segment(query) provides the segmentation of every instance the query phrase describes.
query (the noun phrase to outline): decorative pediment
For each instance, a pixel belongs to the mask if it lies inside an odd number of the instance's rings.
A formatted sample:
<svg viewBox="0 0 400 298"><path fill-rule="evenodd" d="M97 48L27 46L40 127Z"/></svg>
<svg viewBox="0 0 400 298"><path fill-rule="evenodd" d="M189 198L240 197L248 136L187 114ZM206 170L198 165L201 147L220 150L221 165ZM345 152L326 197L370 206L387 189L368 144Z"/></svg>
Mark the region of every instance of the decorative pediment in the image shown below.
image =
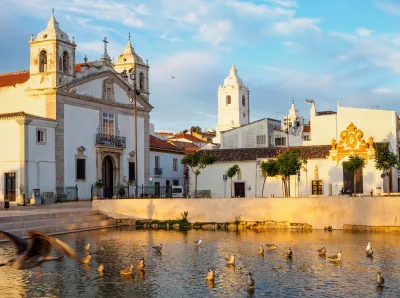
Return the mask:
<svg viewBox="0 0 400 298"><path fill-rule="evenodd" d="M351 122L347 129L341 132L339 142L332 138L331 144L330 157L335 160L339 163L341 159L354 155L360 156L368 161L368 160L372 159L375 151L374 148L374 142L372 136L368 137L368 142L365 141L363 131L359 129Z"/></svg>

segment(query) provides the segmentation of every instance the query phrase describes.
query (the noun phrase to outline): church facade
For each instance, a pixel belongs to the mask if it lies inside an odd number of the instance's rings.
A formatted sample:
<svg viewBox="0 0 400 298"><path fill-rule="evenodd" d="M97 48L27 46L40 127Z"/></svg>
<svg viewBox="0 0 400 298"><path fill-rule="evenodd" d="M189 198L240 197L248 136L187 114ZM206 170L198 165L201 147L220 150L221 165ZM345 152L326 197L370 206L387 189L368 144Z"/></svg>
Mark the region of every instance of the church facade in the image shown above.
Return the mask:
<svg viewBox="0 0 400 298"><path fill-rule="evenodd" d="M79 198L90 198L92 185L99 180L103 181L102 193L104 197L114 196L118 186L134 181L139 185L149 183L149 124L152 107L149 101L149 64L135 53L130 41L113 64L107 52L107 40L104 38L104 53L99 61L88 62L86 55L83 63L77 64L75 60L76 42L62 31L53 13L46 29L30 39L30 67L28 71L0 74L0 130L9 136L10 144L0 150L0 199L8 198L12 202L16 202L24 194L30 198L33 189L40 189L40 192L58 193L73 186L77 187ZM136 98L136 122L134 115L134 103ZM136 128L136 150L135 145L135 124Z"/></svg>

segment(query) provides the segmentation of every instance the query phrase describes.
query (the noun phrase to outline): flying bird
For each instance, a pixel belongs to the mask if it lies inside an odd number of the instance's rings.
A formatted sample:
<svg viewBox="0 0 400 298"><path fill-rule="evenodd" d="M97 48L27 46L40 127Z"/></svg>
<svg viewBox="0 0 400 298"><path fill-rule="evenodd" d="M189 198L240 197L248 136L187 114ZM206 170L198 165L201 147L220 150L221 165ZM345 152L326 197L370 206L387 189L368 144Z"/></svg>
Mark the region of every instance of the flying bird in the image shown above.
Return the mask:
<svg viewBox="0 0 400 298"><path fill-rule="evenodd" d="M171 76L173 80L174 79L177 77Z"/></svg>
<svg viewBox="0 0 400 298"><path fill-rule="evenodd" d="M39 266L43 263L51 261L59 261L63 259L63 256L54 257L50 256L52 246L60 253L76 260L77 256L72 248L62 241L56 238L47 235L41 232L31 230L28 231L29 241L21 238L13 234L4 231L0 231L0 233L7 237L15 245L17 249L16 255L5 263L0 264L0 266L10 266L20 270L30 269Z"/></svg>

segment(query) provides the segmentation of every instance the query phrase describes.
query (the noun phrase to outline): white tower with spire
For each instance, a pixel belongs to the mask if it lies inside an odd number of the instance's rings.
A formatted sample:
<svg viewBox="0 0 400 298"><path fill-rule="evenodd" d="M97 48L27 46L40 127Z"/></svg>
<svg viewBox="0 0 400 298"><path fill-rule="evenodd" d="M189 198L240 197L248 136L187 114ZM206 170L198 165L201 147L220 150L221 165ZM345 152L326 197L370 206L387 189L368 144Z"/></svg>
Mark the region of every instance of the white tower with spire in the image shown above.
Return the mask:
<svg viewBox="0 0 400 298"><path fill-rule="evenodd" d="M54 9L52 9L52 15L45 30L37 34L36 39L32 33L29 43L30 47L30 79L33 84L31 86L37 86L37 89L54 88L61 84L71 82L75 77L75 51L76 45L74 39L70 40L69 36L63 31L61 29L54 15Z"/></svg>
<svg viewBox="0 0 400 298"><path fill-rule="evenodd" d="M216 129L217 135L213 142L220 143L220 132L245 125L249 123L250 112L249 103L249 91L248 87L244 85L242 80L238 75L235 65L233 64L230 70L229 76L224 80L224 84L219 86L218 91L218 123Z"/></svg>

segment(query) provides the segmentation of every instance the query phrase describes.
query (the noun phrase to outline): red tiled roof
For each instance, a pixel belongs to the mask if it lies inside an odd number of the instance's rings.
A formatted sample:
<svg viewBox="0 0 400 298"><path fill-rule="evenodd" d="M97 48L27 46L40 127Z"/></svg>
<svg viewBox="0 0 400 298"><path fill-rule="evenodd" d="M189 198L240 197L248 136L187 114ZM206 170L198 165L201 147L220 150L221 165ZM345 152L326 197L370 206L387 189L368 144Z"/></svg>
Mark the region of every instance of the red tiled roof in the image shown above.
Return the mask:
<svg viewBox="0 0 400 298"><path fill-rule="evenodd" d="M207 143L207 142L203 140L189 134L179 133L174 136L168 139L172 140L181 139L186 139L192 142L199 143Z"/></svg>
<svg viewBox="0 0 400 298"><path fill-rule="evenodd" d="M329 155L330 145L316 145L312 146L284 147L251 148L231 149L199 150L197 154L211 154L216 156L216 162L229 162L250 161L254 161L258 158L276 158L278 155L295 148L299 148L301 152L300 154L302 158L311 159L325 159Z"/></svg>
<svg viewBox="0 0 400 298"><path fill-rule="evenodd" d="M174 151L174 152L179 154L179 153L183 154L184 152L184 150L183 149L158 138L154 136L150 135L149 137L150 145L150 149L157 150Z"/></svg>
<svg viewBox="0 0 400 298"><path fill-rule="evenodd" d="M75 64L75 72L80 72L83 64L85 63L78 63L80 64ZM90 66L95 62L88 62L87 64Z"/></svg>
<svg viewBox="0 0 400 298"><path fill-rule="evenodd" d="M22 70L24 71L13 72L0 74L0 87L13 86L24 83L29 80L30 74L29 70Z"/></svg>
<svg viewBox="0 0 400 298"><path fill-rule="evenodd" d="M337 114L336 112L332 111L319 111L321 112L316 112L316 116L330 115Z"/></svg>
<svg viewBox="0 0 400 298"><path fill-rule="evenodd" d="M169 140L169 142L174 144L174 145L178 147L183 148L185 153L190 153L195 152L201 148L193 143L180 141L173 140Z"/></svg>
<svg viewBox="0 0 400 298"><path fill-rule="evenodd" d="M0 120L3 119L7 120L11 119L20 118L27 118L41 120L51 121L56 122L56 120L54 119L38 116L26 113L22 111L18 112L0 114Z"/></svg>

